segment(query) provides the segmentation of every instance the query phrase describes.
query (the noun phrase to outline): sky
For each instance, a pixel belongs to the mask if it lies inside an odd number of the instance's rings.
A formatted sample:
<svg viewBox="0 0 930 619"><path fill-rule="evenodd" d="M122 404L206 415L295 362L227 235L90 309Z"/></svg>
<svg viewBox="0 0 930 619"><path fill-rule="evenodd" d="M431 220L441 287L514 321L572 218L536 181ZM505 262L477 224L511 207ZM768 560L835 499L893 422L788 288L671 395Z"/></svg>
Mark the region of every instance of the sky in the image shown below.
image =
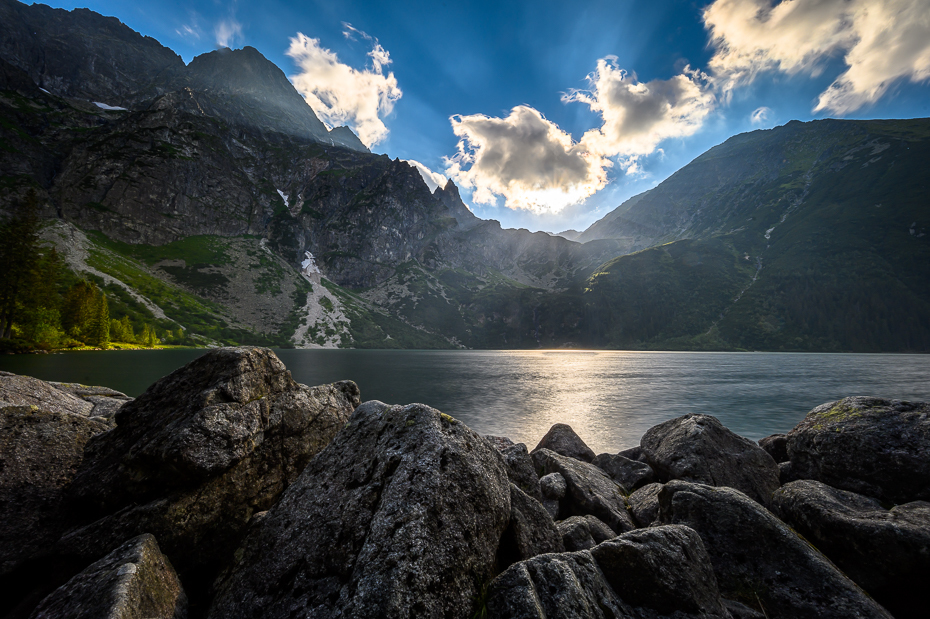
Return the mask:
<svg viewBox="0 0 930 619"><path fill-rule="evenodd" d="M374 152L413 162L430 185L453 178L468 206L480 217L497 219L506 227L551 231L582 230L632 196L650 189L706 150L739 133L821 118L909 118L930 116L930 0L755 0L552 2L547 0L472 2L272 0L87 0L49 3L59 8L85 7L113 17L179 53L185 61L220 47L253 46L284 71L320 118L330 126L349 125Z"/></svg>

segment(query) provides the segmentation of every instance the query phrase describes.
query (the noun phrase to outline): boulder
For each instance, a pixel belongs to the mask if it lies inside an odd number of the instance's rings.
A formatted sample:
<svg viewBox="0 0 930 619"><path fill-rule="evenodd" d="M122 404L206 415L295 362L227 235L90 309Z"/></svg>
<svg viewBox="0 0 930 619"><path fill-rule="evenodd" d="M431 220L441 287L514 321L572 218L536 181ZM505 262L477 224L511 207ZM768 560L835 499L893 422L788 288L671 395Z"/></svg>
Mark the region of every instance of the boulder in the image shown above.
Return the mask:
<svg viewBox="0 0 930 619"><path fill-rule="evenodd" d="M635 523L639 527L646 527L652 524L657 517L659 508L658 495L663 485L659 483L652 483L641 488L630 494L627 500L630 508L630 512Z"/></svg>
<svg viewBox="0 0 930 619"><path fill-rule="evenodd" d="M509 524L502 537L498 551L499 568L503 568L515 562L546 553L564 552L563 538L549 514L540 502L528 495L511 483L510 490L511 515Z"/></svg>
<svg viewBox="0 0 930 619"><path fill-rule="evenodd" d="M491 435L485 435L484 438L488 440L497 450L502 452L506 449L515 445L515 443L510 438Z"/></svg>
<svg viewBox="0 0 930 619"><path fill-rule="evenodd" d="M31 614L29 619L96 619L105 617L109 619L185 619L187 615L187 598L176 573L167 557L162 554L153 535L144 534L125 542L105 557L89 566L43 600Z"/></svg>
<svg viewBox="0 0 930 619"><path fill-rule="evenodd" d="M853 580L884 606L898 619L906 617L924 617L930 607L930 592L926 588L930 567L930 503L922 501L907 503L886 509L877 500L847 491L839 490L814 480L803 480L790 483L777 490L773 498L773 506L776 514L821 551Z"/></svg>
<svg viewBox="0 0 930 619"><path fill-rule="evenodd" d="M585 516L573 516L557 523L556 526L565 550L570 552L589 549L604 541L616 537L616 533L609 527L594 516L589 515Z"/></svg>
<svg viewBox="0 0 930 619"><path fill-rule="evenodd" d="M542 474L559 473L566 483L566 495L560 502L559 513L565 516L592 514L609 526L617 535L636 528L627 510L621 488L602 471L597 467L573 458L560 455L547 449L537 449L532 454L536 469Z"/></svg>
<svg viewBox="0 0 930 619"><path fill-rule="evenodd" d="M510 481L524 492L536 500L541 502L543 498L540 489L539 478L535 471L533 463L525 444L519 443L499 450L504 459Z"/></svg>
<svg viewBox="0 0 930 619"><path fill-rule="evenodd" d="M134 399L121 392L103 386L89 386L77 383L48 382L55 388L80 398L94 406L88 416L111 419L123 405Z"/></svg>
<svg viewBox="0 0 930 619"><path fill-rule="evenodd" d="M540 478L540 488L543 499L542 503L544 507L554 520L560 517L560 503L567 493L567 485L564 478L558 473L551 473Z"/></svg>
<svg viewBox="0 0 930 619"><path fill-rule="evenodd" d="M84 417L88 417L94 408L94 404L44 381L32 377L19 375L3 372L0 376L0 407L9 406L39 406L42 410L52 413L67 413Z"/></svg>
<svg viewBox="0 0 930 619"><path fill-rule="evenodd" d="M605 542L589 550L568 553L544 555L512 565L492 582L488 590L487 617L512 619L556 617L561 619L618 618L648 619L671 616L680 619L688 617L729 617L721 600L707 554L698 535L684 527L673 526L647 529L628 533Z"/></svg>
<svg viewBox="0 0 930 619"><path fill-rule="evenodd" d="M541 440L533 452L543 449L547 449L561 455L590 463L595 457L594 453L573 430L568 424L554 424Z"/></svg>
<svg viewBox="0 0 930 619"><path fill-rule="evenodd" d="M640 487L655 481L655 474L653 470L648 464L627 458L623 456L603 453L595 457L592 463L606 473L628 493Z"/></svg>
<svg viewBox="0 0 930 619"><path fill-rule="evenodd" d="M63 506L65 491L83 461L85 444L94 436L107 430L108 426L99 420L67 412L45 410L35 406L9 406L0 408L0 531L0 575L7 574L20 562L48 550L69 524L69 515Z"/></svg>
<svg viewBox="0 0 930 619"><path fill-rule="evenodd" d="M705 617L726 617L727 613L722 603L710 559L698 534L688 527L671 525L633 531L605 542L591 550L607 581L624 601L636 607L647 608L662 614L683 613Z"/></svg>
<svg viewBox="0 0 930 619"><path fill-rule="evenodd" d="M646 458L659 477L658 481L677 479L720 487L725 486L739 490L760 503L767 505L773 492L779 487L779 470L773 458L754 442L735 434L726 428L714 416L690 414L660 424L648 430L641 439L641 446Z"/></svg>
<svg viewBox="0 0 930 619"><path fill-rule="evenodd" d="M188 572L206 576L224 562L240 541L252 514L268 509L310 461L345 424L358 402L358 388L350 381L310 388L296 383L274 353L268 349L245 347L213 350L155 383L141 397L123 406L115 416L116 428L88 442L84 461L70 488L76 510L86 523L71 530L57 544L57 554L91 560L112 550L126 539L147 532L154 534L182 576Z"/></svg>
<svg viewBox="0 0 930 619"><path fill-rule="evenodd" d="M759 446L763 449L779 464L789 461L787 451L787 434L773 434L758 441Z"/></svg>
<svg viewBox="0 0 930 619"><path fill-rule="evenodd" d="M904 503L917 500L930 501L930 404L866 397L851 397L816 407L787 436L787 449L790 460L791 479L815 479L831 486L894 503Z"/></svg>
<svg viewBox="0 0 930 619"><path fill-rule="evenodd" d="M659 523L687 525L699 534L710 557L721 594L773 619L780 617L796 619L811 618L890 617L887 611L876 603L819 552L757 502L731 487L716 487L676 480L665 485L659 493Z"/></svg>
<svg viewBox="0 0 930 619"><path fill-rule="evenodd" d="M483 586L494 575L500 539L511 519L511 487L502 457L488 441L451 417L424 405L390 406L374 401L361 405L330 445L318 455L246 538L229 573L218 581L218 593L208 615L213 618L262 617L270 619L295 616L330 617L472 617Z"/></svg>
<svg viewBox="0 0 930 619"><path fill-rule="evenodd" d="M637 446L630 448L620 451L617 455L633 460L641 462L648 463L642 448L643 447Z"/></svg>

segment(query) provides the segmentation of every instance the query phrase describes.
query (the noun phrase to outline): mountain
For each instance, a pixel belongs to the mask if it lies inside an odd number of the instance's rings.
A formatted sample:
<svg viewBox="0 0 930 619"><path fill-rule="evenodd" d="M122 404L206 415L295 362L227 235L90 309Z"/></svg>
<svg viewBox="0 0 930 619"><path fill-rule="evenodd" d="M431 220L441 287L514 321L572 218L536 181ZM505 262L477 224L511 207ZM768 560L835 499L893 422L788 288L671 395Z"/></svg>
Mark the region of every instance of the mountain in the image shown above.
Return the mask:
<svg viewBox="0 0 930 619"><path fill-rule="evenodd" d="M799 350L930 350L930 217L926 168L930 157L930 119L907 120L791 122L782 127L739 135L708 151L650 191L633 198L584 232L581 239L613 238L631 253L603 265L589 282L589 290L602 298L596 305L610 308L611 315L599 317L601 340L619 346L662 342L666 345ZM679 308L670 319L668 307Z"/></svg>
<svg viewBox="0 0 930 619"><path fill-rule="evenodd" d="M930 121L816 121L739 135L705 153L658 186L629 200L582 233L551 234L507 229L472 215L452 182L431 193L414 167L368 151L346 127L326 130L280 70L252 48L212 51L186 65L168 49L111 19L80 10L70 12L0 0L0 15L11 24L0 39L0 216L13 213L33 189L46 222L42 237L63 255L72 276L93 279L108 296L111 317L185 332L201 342L389 348L514 348L565 347L741 350L930 351L930 244L925 167L930 159Z"/></svg>

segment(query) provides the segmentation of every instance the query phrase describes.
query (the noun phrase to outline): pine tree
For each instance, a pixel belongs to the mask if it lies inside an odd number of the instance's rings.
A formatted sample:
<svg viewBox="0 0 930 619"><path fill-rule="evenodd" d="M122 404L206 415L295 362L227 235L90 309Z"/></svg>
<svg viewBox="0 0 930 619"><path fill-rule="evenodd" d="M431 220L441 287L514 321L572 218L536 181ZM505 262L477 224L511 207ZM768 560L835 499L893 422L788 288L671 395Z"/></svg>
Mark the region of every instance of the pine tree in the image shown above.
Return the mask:
<svg viewBox="0 0 930 619"><path fill-rule="evenodd" d="M105 294L98 289L93 299L93 314L89 326L90 338L92 343L97 346L104 348L108 347L110 339L110 322L108 304Z"/></svg>
<svg viewBox="0 0 930 619"><path fill-rule="evenodd" d="M98 298L101 294L96 285L86 280L81 280L66 293L62 311L62 325L69 336L91 343L96 335L92 326L95 319L100 310Z"/></svg>

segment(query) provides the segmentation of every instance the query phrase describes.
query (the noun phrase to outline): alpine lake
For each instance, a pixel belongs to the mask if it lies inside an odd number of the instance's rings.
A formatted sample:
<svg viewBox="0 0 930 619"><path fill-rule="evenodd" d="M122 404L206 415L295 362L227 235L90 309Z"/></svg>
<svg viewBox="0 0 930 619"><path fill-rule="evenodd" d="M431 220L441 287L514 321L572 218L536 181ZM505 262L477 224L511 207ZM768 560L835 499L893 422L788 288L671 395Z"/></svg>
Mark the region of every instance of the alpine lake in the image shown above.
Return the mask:
<svg viewBox="0 0 930 619"><path fill-rule="evenodd" d="M754 440L792 429L814 406L847 396L868 395L901 400L930 401L930 355L884 354L631 352L616 351L455 351L299 350L275 350L297 381L311 386L350 378L359 385L363 401L375 399L394 404L425 403L458 419L480 434L504 436L533 448L553 423L568 423L596 453L612 453L638 445L643 432L662 421L690 413L713 414L735 433ZM172 350L95 351L0 357L0 369L46 380L104 385L138 397L150 384L206 352L202 349Z"/></svg>

